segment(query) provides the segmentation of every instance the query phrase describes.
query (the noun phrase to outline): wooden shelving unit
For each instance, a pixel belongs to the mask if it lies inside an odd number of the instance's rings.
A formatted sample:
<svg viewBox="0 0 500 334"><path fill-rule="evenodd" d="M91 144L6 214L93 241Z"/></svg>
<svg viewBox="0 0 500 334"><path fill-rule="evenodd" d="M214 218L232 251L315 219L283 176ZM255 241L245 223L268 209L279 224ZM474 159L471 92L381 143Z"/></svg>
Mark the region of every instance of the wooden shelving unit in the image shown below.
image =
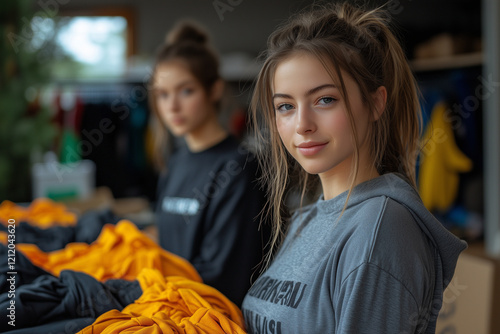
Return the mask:
<svg viewBox="0 0 500 334"><path fill-rule="evenodd" d="M500 81L500 2L496 0L481 0L482 12L482 28L483 52L464 54L438 58L411 60L410 64L414 72L438 71L475 66L481 66L482 75L479 79L488 93L482 97L483 106L484 178L484 229L485 233L484 250L487 255L493 258L500 259L500 89L497 85Z"/></svg>
<svg viewBox="0 0 500 334"><path fill-rule="evenodd" d="M436 58L418 59L412 60L410 64L414 72L419 72L439 70L444 70L474 66L482 66L484 59L483 52L477 52L475 53L462 54L456 55Z"/></svg>

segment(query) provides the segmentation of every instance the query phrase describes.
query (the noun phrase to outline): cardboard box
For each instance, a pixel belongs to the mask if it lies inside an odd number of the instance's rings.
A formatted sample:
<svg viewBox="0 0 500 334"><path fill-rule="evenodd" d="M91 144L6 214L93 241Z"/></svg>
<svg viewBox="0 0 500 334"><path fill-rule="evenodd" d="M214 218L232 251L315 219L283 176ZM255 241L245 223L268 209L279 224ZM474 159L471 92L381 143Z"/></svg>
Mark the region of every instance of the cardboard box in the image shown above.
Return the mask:
<svg viewBox="0 0 500 334"><path fill-rule="evenodd" d="M70 211L74 212L79 215L83 214L88 211L94 210L98 210L112 207L114 200L113 195L111 191L108 187L98 187L91 195L86 198L82 199L72 199L60 200Z"/></svg>
<svg viewBox="0 0 500 334"><path fill-rule="evenodd" d="M444 293L443 304L438 320L436 334L500 334L500 260L487 257L484 253L484 246L480 245L472 245L460 256L453 279Z"/></svg>
<svg viewBox="0 0 500 334"><path fill-rule="evenodd" d="M155 215L148 200L145 198L137 197L121 198L115 199L111 191L108 187L98 187L88 198L75 200L71 199L62 201L70 211L77 213L79 215L91 210L110 209L113 213L119 217L133 221L137 226L141 228L155 224Z"/></svg>

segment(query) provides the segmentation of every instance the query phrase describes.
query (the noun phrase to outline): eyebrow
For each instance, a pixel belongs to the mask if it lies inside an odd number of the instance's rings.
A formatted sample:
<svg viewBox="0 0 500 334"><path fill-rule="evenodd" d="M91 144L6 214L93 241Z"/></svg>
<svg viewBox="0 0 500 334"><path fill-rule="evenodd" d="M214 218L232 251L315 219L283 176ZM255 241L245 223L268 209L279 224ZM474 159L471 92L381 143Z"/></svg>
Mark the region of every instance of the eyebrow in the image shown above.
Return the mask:
<svg viewBox="0 0 500 334"><path fill-rule="evenodd" d="M176 85L176 88L179 88L184 86L189 85L194 83L194 80L190 79L183 81Z"/></svg>
<svg viewBox="0 0 500 334"><path fill-rule="evenodd" d="M313 88L306 92L305 96L309 96L318 92L324 89L329 88L338 88L333 84L326 84ZM277 98L292 98L292 96L287 94L278 93L273 95L273 100Z"/></svg>
<svg viewBox="0 0 500 334"><path fill-rule="evenodd" d="M189 79L184 81L183 81L179 83L175 86L175 89L178 89L185 86L192 84L194 81L195 80ZM155 84L154 84L153 87L155 89L160 89L162 88L157 86L159 85Z"/></svg>

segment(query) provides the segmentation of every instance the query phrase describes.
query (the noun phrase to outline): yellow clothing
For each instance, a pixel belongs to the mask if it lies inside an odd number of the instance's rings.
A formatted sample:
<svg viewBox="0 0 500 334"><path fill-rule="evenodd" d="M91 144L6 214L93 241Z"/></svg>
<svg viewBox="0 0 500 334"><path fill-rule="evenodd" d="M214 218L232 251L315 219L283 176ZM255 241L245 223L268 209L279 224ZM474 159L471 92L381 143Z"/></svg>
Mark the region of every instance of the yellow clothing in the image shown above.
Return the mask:
<svg viewBox="0 0 500 334"><path fill-rule="evenodd" d="M143 291L142 296L133 303L124 308L121 312L113 310L102 315L90 326L82 330L79 334L114 333L203 333L211 334L230 333L239 334L244 333L244 322L241 312L238 307L217 290L207 285L182 277L169 276L165 278L158 270L146 269L141 272L137 278Z"/></svg>
<svg viewBox="0 0 500 334"><path fill-rule="evenodd" d="M64 204L58 203L46 198L37 198L27 207L23 207L7 200L3 201L0 205L0 222L7 226L9 219L14 219L17 223L24 221L41 228L46 228L54 226L74 226L77 222L77 216L68 210Z"/></svg>
<svg viewBox="0 0 500 334"><path fill-rule="evenodd" d="M91 244L79 243L70 243L63 249L51 252L43 252L35 244L17 244L16 249L22 252L36 265L58 276L62 270L72 270L84 272L101 281L112 279L138 280L143 292L140 298L120 311L112 310L102 315L91 325L78 332L82 334L105 333L141 333L145 334L176 333L195 333L218 334L223 333L244 334L244 320L239 308L216 289L203 283L195 268L186 260L163 249L139 230L130 221L122 220L116 225L105 225L96 241ZM29 208L23 208L5 200L0 207L0 219L8 220L25 221L45 227L58 223L67 224L76 222L76 217L66 211L65 207L50 200L41 199L33 202Z"/></svg>
<svg viewBox="0 0 500 334"><path fill-rule="evenodd" d="M472 161L460 151L455 142L451 123L448 119L445 113L447 109L445 103L438 103L433 109L430 122L426 129L423 139L424 145L422 149L421 160L421 164L419 172L419 190L423 203L429 211L437 210L446 211L451 207L457 196L459 181L459 173L472 170Z"/></svg>
<svg viewBox="0 0 500 334"><path fill-rule="evenodd" d="M200 282L201 278L194 267L184 259L163 249L140 231L134 224L123 219L116 225L105 225L97 240L91 244L79 243L70 243L63 249L47 253L40 250L35 244L17 244L17 249L22 252L31 260L33 264L40 267L57 276L63 270L68 269L86 273L101 281L114 278L119 279L134 280L143 268L157 269L165 276L182 276Z"/></svg>

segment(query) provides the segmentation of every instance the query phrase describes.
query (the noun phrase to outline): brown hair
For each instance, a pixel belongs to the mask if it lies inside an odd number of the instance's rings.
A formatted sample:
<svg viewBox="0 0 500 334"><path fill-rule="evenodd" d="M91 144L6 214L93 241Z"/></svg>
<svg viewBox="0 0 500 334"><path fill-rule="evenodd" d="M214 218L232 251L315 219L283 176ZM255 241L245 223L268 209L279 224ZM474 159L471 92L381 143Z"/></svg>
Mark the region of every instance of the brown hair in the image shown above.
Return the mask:
<svg viewBox="0 0 500 334"><path fill-rule="evenodd" d="M281 141L276 128L272 94L273 79L277 66L285 60L298 53L305 53L317 57L336 84L345 103L355 145L351 184L344 209L351 194L359 167L359 145L355 125L341 70L351 76L359 87L363 101L372 111L376 107L372 94L382 85L387 89L387 99L386 108L378 120L372 122L366 139L370 146L370 150L376 169L380 175L391 172L400 172L415 187L415 164L418 150L420 108L416 83L404 53L398 41L388 27L389 17L382 8L366 10L345 4L316 5L297 15L273 32L269 39L264 63L257 79L251 105L252 121L259 149L257 153L263 172L262 180L268 188L269 201L267 211L273 222L273 234L269 255L282 238L283 232L284 197L293 172L297 171L303 197L310 183L319 184L318 176L307 174L287 152Z"/></svg>
<svg viewBox="0 0 500 334"><path fill-rule="evenodd" d="M161 45L157 53L155 64L153 70L153 74L150 80L150 85L153 85L158 66L170 61L181 61L186 65L188 69L201 84L208 95L210 93L216 81L220 79L219 70L219 61L215 51L209 46L209 37L206 31L197 24L190 21L183 21L179 23L167 34L165 44ZM159 116L156 105L154 101L153 90L149 88L149 99L150 107L153 112L154 154L154 164L160 170L165 168L165 158L171 149L172 137Z"/></svg>

